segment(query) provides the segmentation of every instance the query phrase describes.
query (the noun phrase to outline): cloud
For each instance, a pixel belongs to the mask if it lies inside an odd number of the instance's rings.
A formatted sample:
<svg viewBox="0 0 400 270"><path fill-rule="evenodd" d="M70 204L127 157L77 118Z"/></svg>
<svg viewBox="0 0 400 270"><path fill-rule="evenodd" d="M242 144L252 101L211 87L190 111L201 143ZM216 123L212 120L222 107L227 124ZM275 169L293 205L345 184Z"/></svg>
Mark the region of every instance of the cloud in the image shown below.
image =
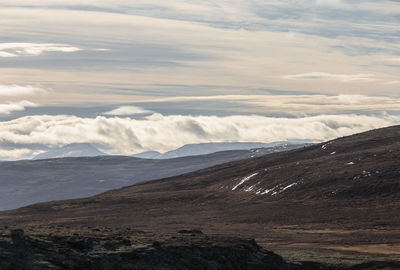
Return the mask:
<svg viewBox="0 0 400 270"><path fill-rule="evenodd" d="M27 145L35 145L37 150L37 145L49 146L83 142L100 144L107 148L111 149L110 153L119 154L130 154L150 149L162 152L177 148L185 144L207 142L241 141L246 142L267 142L298 139L317 141L322 141L371 129L393 125L400 123L400 116L396 116L384 114L367 116L354 114L340 115L324 115L303 117L299 118L267 117L256 115L239 115L223 117L211 116L190 116L174 115L166 116L159 114L154 114L139 120L130 118L108 117L84 118L65 115L42 115L28 116L9 121L0 122L0 141L5 145L20 146L27 149Z"/></svg>
<svg viewBox="0 0 400 270"><path fill-rule="evenodd" d="M3 58L11 57L15 57L19 55L16 54L3 51L0 51L0 57L5 57Z"/></svg>
<svg viewBox="0 0 400 270"><path fill-rule="evenodd" d="M15 160L23 158L23 157L32 153L32 150L27 148L22 148L18 149L4 150L0 149L0 160Z"/></svg>
<svg viewBox="0 0 400 270"><path fill-rule="evenodd" d="M26 95L41 94L46 92L46 90L42 88L29 85L24 86L20 85L0 85L0 96L17 96Z"/></svg>
<svg viewBox="0 0 400 270"><path fill-rule="evenodd" d="M380 96L371 96L345 93L337 95L308 95L304 94L292 95L282 95L278 94L262 95L226 95L204 96L191 96L169 97L154 98L146 100L140 102L150 103L154 102L158 103L162 103L170 107L172 102L176 108L181 104L185 105L189 101L193 108L199 110L206 104L211 104L216 103L218 106L226 108L230 106L237 108L244 112L261 113L269 115L285 115L296 116L304 114L312 115L323 114L334 114L340 111L342 112L362 114L374 112L386 112L393 111L400 112L400 98Z"/></svg>
<svg viewBox="0 0 400 270"><path fill-rule="evenodd" d="M293 75L289 75L283 76L284 79L299 80L331 80L343 82L367 82L376 81L379 79L373 78L375 74L336 74L321 72L313 72L309 73L306 73Z"/></svg>
<svg viewBox="0 0 400 270"><path fill-rule="evenodd" d="M358 95L340 94L342 95L338 95L338 100L340 103L353 105L356 104L366 104L370 103L371 99L372 101L375 99L362 95Z"/></svg>
<svg viewBox="0 0 400 270"><path fill-rule="evenodd" d="M394 81L390 81L384 82L384 84L389 85L400 84L400 80L392 80Z"/></svg>
<svg viewBox="0 0 400 270"><path fill-rule="evenodd" d="M45 52L74 52L82 50L76 47L64 44L42 43L0 43L0 57L7 57L30 56L36 56L40 55Z"/></svg>
<svg viewBox="0 0 400 270"><path fill-rule="evenodd" d="M103 48L98 48L94 49L94 51L111 51L111 49Z"/></svg>
<svg viewBox="0 0 400 270"><path fill-rule="evenodd" d="M144 114L148 114L153 112L136 106L122 106L113 110L103 113L105 115L113 115L118 116L127 115Z"/></svg>
<svg viewBox="0 0 400 270"><path fill-rule="evenodd" d="M70 1L66 4L59 1L19 1L10 1L0 11L5 36L23 40L50 40L54 43L76 44L83 48L110 48L111 52L101 53L88 49L71 57L52 55L58 59L48 58L33 61L29 58L4 60L13 76L20 72L28 84L51 80L53 86L74 91L76 84L80 84L82 94L89 93L95 98L106 89L110 91L110 85L117 84L124 88L147 90L154 84L162 85L183 83L188 85L186 92L194 93L193 87L205 83L220 86L233 85L248 89L252 87L317 92L323 89L325 93L336 94L341 91L353 90L360 94L372 94L378 85L368 84L339 85L341 81L355 81L348 78L340 78L329 84L322 80L312 80L306 85L293 80L282 80L282 76L313 71L328 71L344 74L375 74L377 78L387 81L396 79L398 72L395 67L382 67L375 64L393 56L398 47L396 23L375 23L377 17L384 19L389 17L382 15L371 18L364 13L356 14L357 9L350 12L329 12L323 7L316 7L315 1L296 1L296 5L288 1L272 1L267 6L258 1L242 1L216 3L205 1L170 1ZM360 48L378 47L381 51L348 56L343 48ZM391 85L380 85L384 94L395 95L399 90ZM24 75L35 69L35 77ZM42 29L34 34L29 34L31 29ZM297 33L293 38L286 38L288 33ZM163 92L165 88L160 87L156 91ZM10 8L17 5L25 8ZM368 77L369 83L375 77ZM387 7L386 3L377 5ZM353 5L357 8L363 5Z"/></svg>
<svg viewBox="0 0 400 270"><path fill-rule="evenodd" d="M317 0L316 3L317 5L331 7L338 8L345 7L345 4L340 0Z"/></svg>
<svg viewBox="0 0 400 270"><path fill-rule="evenodd" d="M2 104L0 104L0 115L5 114L5 115L10 114L15 111L21 111L25 110L26 107L37 107L38 105L34 103L27 101L19 101L21 102L17 102Z"/></svg>

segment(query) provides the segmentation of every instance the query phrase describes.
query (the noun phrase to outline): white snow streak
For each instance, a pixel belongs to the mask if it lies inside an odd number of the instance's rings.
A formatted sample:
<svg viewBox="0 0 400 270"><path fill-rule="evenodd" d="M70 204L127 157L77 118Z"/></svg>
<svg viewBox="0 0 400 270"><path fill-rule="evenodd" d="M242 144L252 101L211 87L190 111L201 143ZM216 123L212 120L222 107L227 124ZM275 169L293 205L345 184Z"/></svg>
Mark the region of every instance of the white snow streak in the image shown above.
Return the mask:
<svg viewBox="0 0 400 270"><path fill-rule="evenodd" d="M242 179L239 183L240 184L238 184L232 188L232 191L235 190L241 185L245 182L252 178L253 177L259 174L257 173L253 173L253 174Z"/></svg>
<svg viewBox="0 0 400 270"><path fill-rule="evenodd" d="M291 187L297 185L296 181L295 183L293 183L281 189L281 193L282 192Z"/></svg>

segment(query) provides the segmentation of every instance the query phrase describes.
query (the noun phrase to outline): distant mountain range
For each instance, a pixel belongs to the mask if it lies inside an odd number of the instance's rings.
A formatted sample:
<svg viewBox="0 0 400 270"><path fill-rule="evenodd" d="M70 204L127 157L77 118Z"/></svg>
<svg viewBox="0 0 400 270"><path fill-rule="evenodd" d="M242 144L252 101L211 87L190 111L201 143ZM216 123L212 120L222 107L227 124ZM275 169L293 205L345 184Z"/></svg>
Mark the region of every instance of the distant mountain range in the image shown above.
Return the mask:
<svg viewBox="0 0 400 270"><path fill-rule="evenodd" d="M86 144L75 144L70 146L66 146L36 158L38 160L27 160L4 162L0 162L0 210L10 209L38 202L84 197L101 193L113 189L137 183L141 181L158 179L186 173L231 161L255 157L275 152L284 151L303 146L298 144L291 145L285 144L272 147L248 150L235 150L218 152L210 154L168 159L146 159L124 156L107 156L90 145ZM85 157L71 157L75 155L85 155Z"/></svg>
<svg viewBox="0 0 400 270"><path fill-rule="evenodd" d="M87 157L102 156L107 155L106 153L102 152L95 147L91 144L87 143L73 143L75 144L71 144L60 147L55 148L43 153L39 154L33 158L34 160L45 159L57 158L74 157Z"/></svg>
<svg viewBox="0 0 400 270"><path fill-rule="evenodd" d="M131 156L135 157L153 159L166 159L182 157L188 156L203 155L222 151L237 150L246 150L264 148L268 148L279 147L281 148L290 147L294 145L303 145L308 142L300 141L288 141L286 142L260 143L246 142L230 142L210 143L188 144L183 146L179 148L165 153L161 153L156 151L150 151L144 152L137 154Z"/></svg>
<svg viewBox="0 0 400 270"><path fill-rule="evenodd" d="M260 143L244 142L233 142L211 143L189 144L168 152L162 153L155 151L148 151L132 155L132 157L151 159L168 159L188 156L203 155L222 151L237 150L247 150L261 148L282 147L280 148L291 147L297 145L303 145L309 142L301 141L288 141L286 142ZM89 143L73 143L75 144L70 144L60 147L53 148L46 152L39 154L33 158L34 160L71 157L85 157L106 156L107 154L99 150L93 145Z"/></svg>

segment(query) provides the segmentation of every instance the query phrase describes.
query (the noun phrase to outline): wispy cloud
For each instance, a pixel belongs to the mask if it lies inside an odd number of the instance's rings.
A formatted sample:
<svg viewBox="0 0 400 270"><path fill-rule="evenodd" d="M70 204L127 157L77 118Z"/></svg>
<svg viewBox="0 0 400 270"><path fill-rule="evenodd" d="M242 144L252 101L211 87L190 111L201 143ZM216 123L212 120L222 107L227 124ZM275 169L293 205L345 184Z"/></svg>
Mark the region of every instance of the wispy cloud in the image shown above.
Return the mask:
<svg viewBox="0 0 400 270"><path fill-rule="evenodd" d="M390 85L400 84L400 80L394 80L392 81L383 82L385 83L383 84Z"/></svg>
<svg viewBox="0 0 400 270"><path fill-rule="evenodd" d="M128 88L144 89L151 84L187 84L188 95L195 92L192 87L206 82L215 85L233 85L245 88L266 87L273 89L280 89L338 94L343 90L361 94L370 94L376 90L377 84L349 84L343 87L343 82L372 82L378 78L383 81L395 80L398 74L398 68L389 66L377 66L382 60L395 57L399 42L396 33L398 27L397 18L387 16L380 11L371 18L369 13L378 9L342 0L351 8L342 11L332 10L328 5L336 5L338 1L323 1L328 3L316 5L316 1L297 1L295 6L289 1L271 1L267 4L259 1L210 2L174 0L170 1L71 1L66 4L58 1L9 1L0 12L5 37L12 37L17 33L18 40L50 40L56 44L77 44L71 47L86 48L82 53L69 55L57 54L49 58L35 60L28 57L13 59L2 59L13 75L19 72L25 74L34 69L43 73L33 78L22 75L31 84L51 79L54 86L74 91L73 83L93 87L89 90L82 90L82 94L90 92L96 99L96 92L92 89L114 91L104 85L118 84ZM347 75L347 77L330 76L331 83L326 83L326 75L301 85L295 80L282 80L282 76L313 71L325 71L335 75ZM349 55L345 48L366 48L379 46L379 51ZM380 84L380 93L391 95L398 92L396 86ZM367 2L391 11L397 6L393 4ZM112 51L106 52L97 52L92 49L105 47ZM348 74L363 75L375 74L375 76L348 77ZM29 35L31 28L42 30ZM69 73L54 74L63 69ZM288 39L288 33L297 33ZM17 5L24 8L10 8Z"/></svg>
<svg viewBox="0 0 400 270"><path fill-rule="evenodd" d="M266 114L271 115L280 115L284 114L288 115L297 116L303 114L313 115L320 114L334 114L339 111L343 111L356 113L377 112L382 112L395 111L400 112L400 98L380 96L371 96L356 94L344 93L337 95L308 95L304 94L292 95L282 95L278 94L272 95L227 95L205 96L186 96L176 97L154 98L141 101L150 104L153 102L160 103L165 103L167 107L169 103L182 103L191 102L191 104L198 104L197 106L201 107L201 104L208 103L215 101L219 104L237 104L236 107L242 108L246 107L249 112Z"/></svg>
<svg viewBox="0 0 400 270"><path fill-rule="evenodd" d="M128 115L143 114L147 114L152 113L152 111L146 110L140 107L134 106L121 106L113 110L103 113L105 115L113 115L117 116Z"/></svg>
<svg viewBox="0 0 400 270"><path fill-rule="evenodd" d="M321 72L310 72L312 73L307 73L283 76L284 79L301 80L331 80L343 82L367 82L376 81L379 79L373 78L376 76L373 74L336 74Z"/></svg>
<svg viewBox="0 0 400 270"><path fill-rule="evenodd" d="M0 115L3 114L5 115L10 114L15 111L21 111L25 110L26 107L37 107L38 105L34 103L27 101L22 101L18 102L9 103L1 104L0 102Z"/></svg>
<svg viewBox="0 0 400 270"><path fill-rule="evenodd" d="M338 95L338 101L343 104L355 105L356 104L364 104L368 105L372 102L376 102L378 100L375 98L362 95L340 94L342 95ZM387 104L382 104L382 107L385 108L385 105ZM399 104L399 100L397 100L398 105Z"/></svg>
<svg viewBox="0 0 400 270"><path fill-rule="evenodd" d="M0 43L0 57L5 57L10 58L8 57L29 56L37 56L42 54L45 52L73 52L80 51L80 48L64 44L42 43Z"/></svg>
<svg viewBox="0 0 400 270"><path fill-rule="evenodd" d="M322 6L333 7L335 8L344 7L346 6L344 2L345 1L339 0L316 0L316 4Z"/></svg>
<svg viewBox="0 0 400 270"><path fill-rule="evenodd" d="M24 86L20 85L0 85L0 96L21 96L26 95L41 94L46 92L46 90L42 88L34 86L28 85Z"/></svg>

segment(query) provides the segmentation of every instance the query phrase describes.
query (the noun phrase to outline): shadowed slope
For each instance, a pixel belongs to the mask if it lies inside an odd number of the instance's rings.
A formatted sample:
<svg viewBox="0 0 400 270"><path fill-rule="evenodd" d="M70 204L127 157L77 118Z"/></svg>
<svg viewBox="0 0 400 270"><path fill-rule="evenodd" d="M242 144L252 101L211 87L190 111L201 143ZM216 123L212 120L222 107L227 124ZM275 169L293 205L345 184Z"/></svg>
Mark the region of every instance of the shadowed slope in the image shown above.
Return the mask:
<svg viewBox="0 0 400 270"><path fill-rule="evenodd" d="M142 159L122 156L75 157L39 160L26 160L10 162L0 162L0 210L7 210L39 202L87 197L110 190L130 185L146 180L153 180L189 172L231 161L255 157L265 154L287 150L299 147L301 145L285 145L285 147L281 146L259 149L226 151L203 155L161 160Z"/></svg>

